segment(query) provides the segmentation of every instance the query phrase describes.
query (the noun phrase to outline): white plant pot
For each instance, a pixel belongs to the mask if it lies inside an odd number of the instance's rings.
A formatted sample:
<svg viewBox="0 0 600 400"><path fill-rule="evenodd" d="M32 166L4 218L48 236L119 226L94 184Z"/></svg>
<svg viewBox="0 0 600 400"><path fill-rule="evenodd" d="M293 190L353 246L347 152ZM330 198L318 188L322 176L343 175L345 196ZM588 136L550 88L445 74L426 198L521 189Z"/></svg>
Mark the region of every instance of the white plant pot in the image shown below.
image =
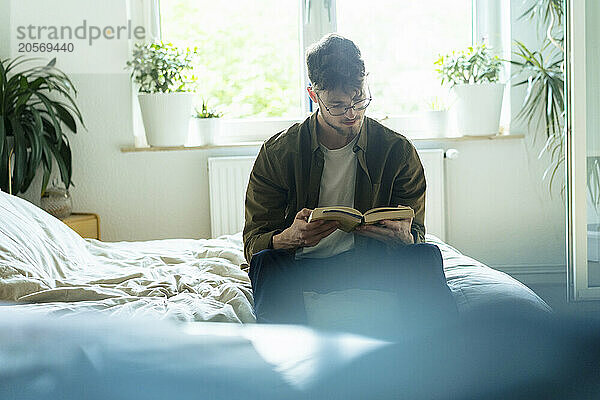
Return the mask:
<svg viewBox="0 0 600 400"><path fill-rule="evenodd" d="M448 110L431 110L424 112L423 116L424 120L425 130L425 137L432 137L436 138L449 136L448 127Z"/></svg>
<svg viewBox="0 0 600 400"><path fill-rule="evenodd" d="M219 118L194 118L195 122L196 132L197 141L198 145L209 145L214 144L218 141L219 135L220 125L221 127Z"/></svg>
<svg viewBox="0 0 600 400"><path fill-rule="evenodd" d="M504 84L496 83L487 83L483 84L463 84L454 86L453 90L456 96L456 100L454 107L456 113L457 129L459 135L478 136L494 135L499 133L499 125L504 89Z"/></svg>
<svg viewBox="0 0 600 400"><path fill-rule="evenodd" d="M187 139L189 127L189 119L191 115L192 101L194 94L189 92L178 92L176 93L154 93L150 94L142 93L138 94L138 97L148 144L156 147L163 146L183 146Z"/></svg>

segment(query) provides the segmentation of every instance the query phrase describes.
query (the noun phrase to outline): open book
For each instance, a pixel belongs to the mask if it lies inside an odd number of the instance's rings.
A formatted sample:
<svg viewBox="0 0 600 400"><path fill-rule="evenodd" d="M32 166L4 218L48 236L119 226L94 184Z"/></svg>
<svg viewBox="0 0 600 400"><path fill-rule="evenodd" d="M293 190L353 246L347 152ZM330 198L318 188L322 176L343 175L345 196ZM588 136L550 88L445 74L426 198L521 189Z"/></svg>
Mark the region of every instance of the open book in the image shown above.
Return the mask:
<svg viewBox="0 0 600 400"><path fill-rule="evenodd" d="M357 226L363 224L373 224L385 219L406 219L414 217L414 212L412 208L406 206L394 207L384 207L374 208L363 213L353 208L341 206L333 206L331 207L325 207L315 208L312 212L308 220L309 223L313 221L324 220L328 220L339 221L341 224L340 229L346 232L350 232Z"/></svg>

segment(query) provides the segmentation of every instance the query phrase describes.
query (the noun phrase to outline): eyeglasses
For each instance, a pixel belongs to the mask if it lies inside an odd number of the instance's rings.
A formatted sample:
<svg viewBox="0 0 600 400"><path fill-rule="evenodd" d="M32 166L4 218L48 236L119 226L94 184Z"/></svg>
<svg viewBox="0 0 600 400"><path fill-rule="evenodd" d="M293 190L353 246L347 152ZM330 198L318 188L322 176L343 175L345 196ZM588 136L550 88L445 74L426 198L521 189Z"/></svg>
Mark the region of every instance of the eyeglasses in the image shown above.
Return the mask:
<svg viewBox="0 0 600 400"><path fill-rule="evenodd" d="M372 100L372 97L370 92L370 88L368 88L369 96L368 98L362 99L354 103L347 107L342 105L340 106L335 106L329 107L321 100L319 95L317 91L315 91L317 97L331 116L340 116L346 114L348 110L353 109L354 111L358 111L366 109L369 105Z"/></svg>

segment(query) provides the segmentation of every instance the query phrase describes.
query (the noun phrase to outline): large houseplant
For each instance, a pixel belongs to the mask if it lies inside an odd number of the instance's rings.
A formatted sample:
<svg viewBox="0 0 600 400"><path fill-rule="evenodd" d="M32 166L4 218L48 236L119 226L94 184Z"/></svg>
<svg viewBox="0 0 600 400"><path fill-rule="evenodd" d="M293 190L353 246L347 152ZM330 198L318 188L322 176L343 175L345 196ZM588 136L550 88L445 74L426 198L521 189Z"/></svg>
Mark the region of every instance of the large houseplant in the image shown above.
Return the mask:
<svg viewBox="0 0 600 400"><path fill-rule="evenodd" d="M10 187L15 194L24 193L30 186L40 166L43 168L42 195L46 189L52 170L54 161L58 166L61 179L67 190L72 183L72 161L71 150L66 132L77 133L77 120L84 126L81 114L74 100L77 92L69 78L62 71L55 67L56 59L42 66L29 66L40 59L17 58L0 60L0 188L8 192ZM13 167L9 177L9 161Z"/></svg>
<svg viewBox="0 0 600 400"><path fill-rule="evenodd" d="M490 135L499 133L499 122L503 95L504 85L498 82L501 65L501 60L490 51L485 45L474 47L468 47L467 50L440 56L434 64L438 66L436 70L440 76L442 85L450 85L456 96L455 108L457 117L458 133L465 135Z"/></svg>
<svg viewBox="0 0 600 400"><path fill-rule="evenodd" d="M516 67L516 75L520 77L525 76L514 86L527 85L527 93L518 117L524 119L534 134L534 139L539 132L543 132L545 143L538 157L548 154L550 158L550 164L546 169L542 179L549 179L550 190L559 168L564 161L565 126L564 119L565 104L564 99L564 39L561 27L563 15L563 0L539 0L534 3L522 14L520 18L528 18L545 28L546 35L539 49L529 49L523 42L516 41L515 60L510 62ZM597 206L600 202L600 180L593 178L598 176L598 160L589 160L592 168L588 168L588 186L593 202Z"/></svg>
<svg viewBox="0 0 600 400"><path fill-rule="evenodd" d="M155 146L177 146L184 145L187 138L189 121L191 113L193 95L191 85L195 81L195 77L190 74L192 67L193 56L197 53L196 49L181 50L169 43L158 42L143 44L136 44L132 54L132 59L127 62L127 67L132 71L131 75L139 87L138 97L148 144Z"/></svg>

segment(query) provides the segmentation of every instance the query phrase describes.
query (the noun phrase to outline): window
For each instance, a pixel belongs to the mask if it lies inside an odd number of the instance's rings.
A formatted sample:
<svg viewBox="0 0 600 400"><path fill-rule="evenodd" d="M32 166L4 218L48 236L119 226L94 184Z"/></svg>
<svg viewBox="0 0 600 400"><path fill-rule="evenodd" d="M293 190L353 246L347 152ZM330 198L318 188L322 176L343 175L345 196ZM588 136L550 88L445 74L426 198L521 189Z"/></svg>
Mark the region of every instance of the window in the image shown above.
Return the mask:
<svg viewBox="0 0 600 400"><path fill-rule="evenodd" d="M305 88L307 82L303 53L310 44L328 32L338 32L356 42L363 54L369 74L369 82L374 99L368 111L371 116L378 117L403 115L426 109L435 100L446 101L446 90L441 87L433 63L440 54L462 49L472 44L473 30L473 0L424 0L420 1L372 0L367 4L364 0L239 0L232 2L218 2L207 0L166 0L161 2L162 39L186 47L198 47L200 55L194 72L199 79L198 103L204 98L224 112L227 118L276 117L299 120L310 110Z"/></svg>
<svg viewBox="0 0 600 400"><path fill-rule="evenodd" d="M472 9L471 0L423 0L419 1L371 0L366 7L364 0L338 0L336 5L337 31L355 42L361 50L369 76L369 82L373 95L373 102L368 111L373 115L399 115L427 109L435 98L445 101L446 90L442 88L433 63L440 54L463 49L472 44Z"/></svg>
<svg viewBox="0 0 600 400"><path fill-rule="evenodd" d="M195 102L200 105L203 98L229 118L262 117L277 117L298 118L301 114L301 70L299 28L299 11L298 0L240 0L232 1L196 0L167 0L160 3L162 39L182 47L198 47L199 55L194 73L198 79L198 95Z"/></svg>

